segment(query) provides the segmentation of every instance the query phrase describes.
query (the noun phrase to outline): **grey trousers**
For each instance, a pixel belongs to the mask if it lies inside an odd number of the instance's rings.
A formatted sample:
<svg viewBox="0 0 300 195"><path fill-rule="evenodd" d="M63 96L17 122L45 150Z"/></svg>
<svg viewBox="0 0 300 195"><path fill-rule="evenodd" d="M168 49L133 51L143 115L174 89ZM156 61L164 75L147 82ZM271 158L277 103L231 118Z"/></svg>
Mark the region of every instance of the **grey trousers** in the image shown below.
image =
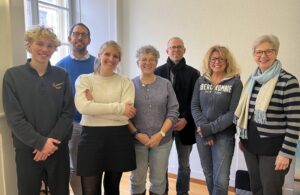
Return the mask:
<svg viewBox="0 0 300 195"><path fill-rule="evenodd" d="M256 155L249 152L245 149L243 151L250 178L250 185L253 195L282 195L282 187L284 184L285 175L289 172L289 168L285 170L279 171L275 171L275 166L276 156L272 156Z"/></svg>
<svg viewBox="0 0 300 195"><path fill-rule="evenodd" d="M78 145L79 143L82 130L82 126L78 123L73 122L73 130L71 139L69 142L69 152L70 160L70 184L72 189L74 193L74 195L82 195L82 193L81 178L76 174L77 172L77 161Z"/></svg>

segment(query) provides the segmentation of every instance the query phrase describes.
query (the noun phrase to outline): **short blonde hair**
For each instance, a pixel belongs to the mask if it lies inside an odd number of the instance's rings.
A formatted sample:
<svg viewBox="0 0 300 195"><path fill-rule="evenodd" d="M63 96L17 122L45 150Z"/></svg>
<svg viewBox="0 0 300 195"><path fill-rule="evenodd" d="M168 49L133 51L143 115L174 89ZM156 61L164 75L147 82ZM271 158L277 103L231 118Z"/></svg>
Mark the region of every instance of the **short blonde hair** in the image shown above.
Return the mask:
<svg viewBox="0 0 300 195"><path fill-rule="evenodd" d="M111 40L109 41L107 41L103 43L100 47L99 51L98 56L95 61L94 66L94 70L97 71L98 71L101 66L101 61L100 63L99 55L103 54L108 47L112 47L117 50L119 57L119 61L121 61L121 57L122 53L120 45L115 41Z"/></svg>
<svg viewBox="0 0 300 195"><path fill-rule="evenodd" d="M59 39L58 39L56 35L53 31L53 29L48 27L42 26L35 26L25 32L25 48L28 49L29 45L34 41L40 38L46 38L51 40L56 48L61 45L61 43Z"/></svg>
<svg viewBox="0 0 300 195"><path fill-rule="evenodd" d="M210 59L213 52L218 52L222 58L224 58L226 63L226 67L225 70L226 76L238 76L240 75L240 71L238 67L238 65L232 54L229 50L229 49L224 46L218 45L214 45L208 50L203 60L203 73L205 74L212 75L212 71L209 65Z"/></svg>

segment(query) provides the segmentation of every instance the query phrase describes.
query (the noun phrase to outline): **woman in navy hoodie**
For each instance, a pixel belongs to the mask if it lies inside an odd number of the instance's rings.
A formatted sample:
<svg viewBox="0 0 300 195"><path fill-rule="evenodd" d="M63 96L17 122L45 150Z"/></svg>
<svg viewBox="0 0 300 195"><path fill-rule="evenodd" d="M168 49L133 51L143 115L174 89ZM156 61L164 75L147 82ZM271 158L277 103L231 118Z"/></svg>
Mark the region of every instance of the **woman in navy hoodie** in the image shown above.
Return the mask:
<svg viewBox="0 0 300 195"><path fill-rule="evenodd" d="M205 175L208 189L210 195L227 195L229 182L230 168L235 146L235 137L234 137L236 130L235 125L233 125L233 116L239 100L242 89L242 83L239 76L239 71L236 63L230 51L225 47L217 45L210 48L207 52L203 61L204 65L204 73L197 81L195 85L191 105L192 114L197 127L196 138L197 146L204 174Z"/></svg>

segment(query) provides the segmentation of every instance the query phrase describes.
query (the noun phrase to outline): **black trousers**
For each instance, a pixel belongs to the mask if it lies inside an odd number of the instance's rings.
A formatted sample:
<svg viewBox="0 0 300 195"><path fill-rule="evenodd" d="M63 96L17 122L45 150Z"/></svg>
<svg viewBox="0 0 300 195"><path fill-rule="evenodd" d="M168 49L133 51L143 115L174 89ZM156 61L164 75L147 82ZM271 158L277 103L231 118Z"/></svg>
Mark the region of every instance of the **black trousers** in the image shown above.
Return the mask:
<svg viewBox="0 0 300 195"><path fill-rule="evenodd" d="M58 150L44 161L37 162L33 160L35 154L33 154L31 150L25 149L21 149L17 148L15 158L17 171L17 175L18 195L40 195L41 182L43 177L46 171L48 186L52 195L69 195L69 174L70 170L69 165L69 153L68 144L63 144L65 145L60 145Z"/></svg>

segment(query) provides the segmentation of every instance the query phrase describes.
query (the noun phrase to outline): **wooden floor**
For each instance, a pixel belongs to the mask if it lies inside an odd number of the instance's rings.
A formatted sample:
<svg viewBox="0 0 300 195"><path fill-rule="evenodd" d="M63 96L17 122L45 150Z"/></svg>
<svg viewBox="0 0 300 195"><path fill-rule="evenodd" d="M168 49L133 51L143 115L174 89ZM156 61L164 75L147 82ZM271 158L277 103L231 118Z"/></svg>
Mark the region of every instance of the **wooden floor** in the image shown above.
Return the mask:
<svg viewBox="0 0 300 195"><path fill-rule="evenodd" d="M207 190L206 185L202 184L198 182L193 182L193 180L190 184L190 191L189 195L208 195L208 191ZM130 173L128 172L126 173L124 173L121 181L120 190L120 194L123 195L130 195ZM169 195L176 195L176 179L172 176L173 177L169 178ZM235 195L235 194L232 190L230 191L229 191L228 195ZM148 191L149 191L149 183L148 181L147 190ZM148 192L146 193L148 194Z"/></svg>
<svg viewBox="0 0 300 195"><path fill-rule="evenodd" d="M205 184L203 183L205 182L200 182L196 180L192 179L191 183L190 184L190 190L189 195L209 195ZM130 195L130 172L127 172L123 174L120 186L120 194L123 195ZM176 182L175 175L170 175L169 178L169 195L176 195ZM231 188L228 193L228 195L235 195L233 188ZM146 194L148 195L149 187L149 181L147 184L147 192ZM70 188L70 195L74 195L73 194Z"/></svg>

